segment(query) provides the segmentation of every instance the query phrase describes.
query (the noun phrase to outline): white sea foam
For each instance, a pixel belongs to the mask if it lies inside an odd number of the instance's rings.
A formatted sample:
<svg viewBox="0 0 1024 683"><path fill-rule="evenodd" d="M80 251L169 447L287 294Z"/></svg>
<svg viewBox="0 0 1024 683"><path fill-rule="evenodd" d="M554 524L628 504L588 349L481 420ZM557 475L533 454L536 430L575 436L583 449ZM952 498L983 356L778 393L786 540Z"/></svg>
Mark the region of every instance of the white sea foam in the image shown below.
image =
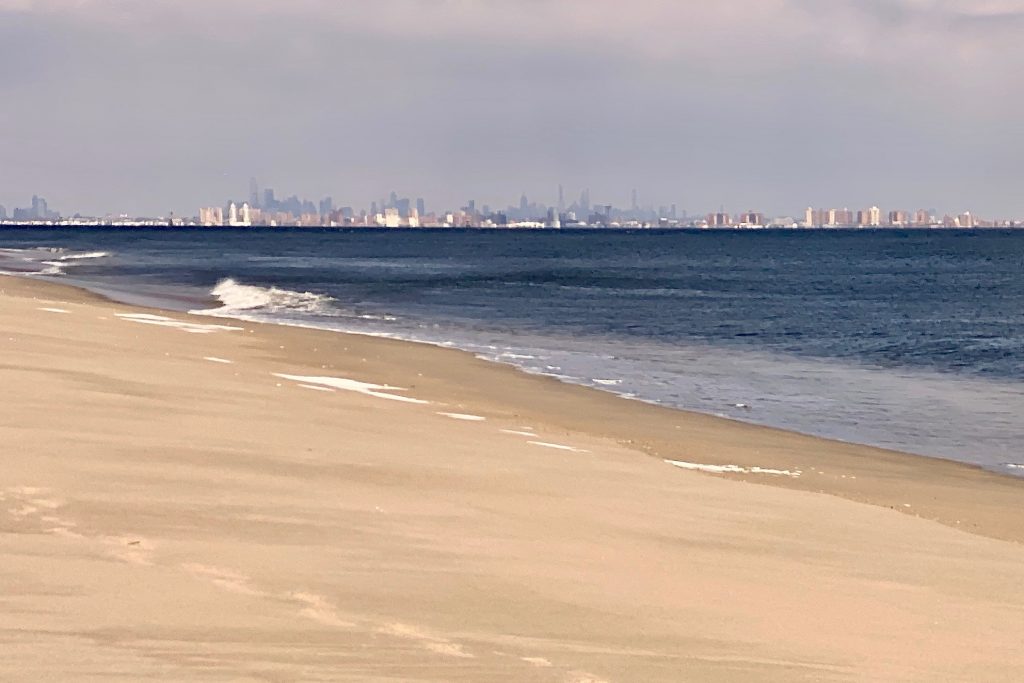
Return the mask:
<svg viewBox="0 0 1024 683"><path fill-rule="evenodd" d="M536 437L537 435L530 431L525 431L505 429L501 429L500 431L505 434L522 436L527 437Z"/></svg>
<svg viewBox="0 0 1024 683"><path fill-rule="evenodd" d="M5 273L17 275L32 275L55 276L64 275L66 268L77 265L82 261L90 259L97 259L110 256L109 252L74 252L58 248L39 247L26 249L0 249L0 263L7 265L9 264L9 268L3 269Z"/></svg>
<svg viewBox="0 0 1024 683"><path fill-rule="evenodd" d="M233 364L234 361L216 357L204 357L204 360L211 362L222 364Z"/></svg>
<svg viewBox="0 0 1024 683"><path fill-rule="evenodd" d="M148 314L114 314L120 319L138 323L172 328L195 334L208 334L223 331L239 331L243 329L238 327L219 325L190 323L163 316Z"/></svg>
<svg viewBox="0 0 1024 683"><path fill-rule="evenodd" d="M786 476L796 478L801 476L802 472L798 470L794 471L788 470L771 469L759 467L746 468L735 465L712 465L670 460L665 460L666 463L682 469L719 474L759 474L779 476Z"/></svg>
<svg viewBox="0 0 1024 683"><path fill-rule="evenodd" d="M330 297L309 292L301 292L273 287L263 287L241 284L232 279L225 279L218 283L211 292L223 305L219 308L192 312L199 314L229 316L233 314L256 311L275 312L322 313L326 311L333 300Z"/></svg>
<svg viewBox="0 0 1024 683"><path fill-rule="evenodd" d="M578 453L589 453L589 451L570 446L562 445L553 443L537 441L529 441L530 444L547 448Z"/></svg>
<svg viewBox="0 0 1024 683"><path fill-rule="evenodd" d="M1024 470L1024 464L1010 463L1006 463L1005 466L1010 469L1015 469Z"/></svg>
<svg viewBox="0 0 1024 683"><path fill-rule="evenodd" d="M383 392L406 391L408 389L362 382L345 378L308 376L299 376L274 373L275 377L284 379L302 384L323 386L341 390L354 392L378 398L395 401L423 405L430 402L409 397Z"/></svg>
<svg viewBox="0 0 1024 683"><path fill-rule="evenodd" d="M443 412L438 412L437 414L457 420L477 422L485 421L486 418L479 416L466 414Z"/></svg>
<svg viewBox="0 0 1024 683"><path fill-rule="evenodd" d="M65 309L46 307L42 307L37 309L46 312L61 314L68 314L71 312Z"/></svg>
<svg viewBox="0 0 1024 683"><path fill-rule="evenodd" d="M82 260L104 258L109 257L111 253L100 251L94 251L96 252L72 253L64 255L59 258L60 261L67 261Z"/></svg>
<svg viewBox="0 0 1024 683"><path fill-rule="evenodd" d="M617 386L622 384L622 380L612 379L593 379L592 381L596 384L604 386Z"/></svg>

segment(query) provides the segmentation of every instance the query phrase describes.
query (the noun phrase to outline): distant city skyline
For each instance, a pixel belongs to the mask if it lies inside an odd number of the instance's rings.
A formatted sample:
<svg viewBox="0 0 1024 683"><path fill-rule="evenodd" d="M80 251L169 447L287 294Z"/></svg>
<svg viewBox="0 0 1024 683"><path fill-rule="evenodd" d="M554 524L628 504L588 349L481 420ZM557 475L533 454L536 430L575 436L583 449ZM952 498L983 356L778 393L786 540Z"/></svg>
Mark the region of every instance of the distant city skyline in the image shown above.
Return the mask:
<svg viewBox="0 0 1024 683"><path fill-rule="evenodd" d="M1019 135L1024 0L726 0L712 3L600 0L541 0L502 4L488 0L337 2L321 0L152 0L132 4L114 0L0 0L0 149L0 202L9 207L40 191L55 205L88 214L181 215L237 194L253 175L353 206L392 185L437 206L459 206L470 198L496 206L521 192L555 206L559 182L568 197L586 187L601 201L631 208L634 187L642 205L676 204L691 211L744 206L775 215L793 212L801 205L935 207L945 214L972 208L991 216L1024 216L1024 137Z"/></svg>
<svg viewBox="0 0 1024 683"><path fill-rule="evenodd" d="M955 213L942 213L933 208L884 210L876 205L855 210L848 207L814 208L774 215L753 209L738 212L721 207L717 211L693 214L674 205L642 205L637 188L632 189L628 208L593 200L589 188L583 189L576 200L566 196L564 185L558 185L556 205L532 200L523 192L517 204L491 206L471 198L458 207L433 206L428 212L425 198L404 197L394 190L377 200L370 201L368 206L338 204L330 195L317 201L294 194L282 196L272 187L263 187L253 176L245 199L229 199L220 204L200 207L196 213L169 213L157 216L121 214L92 216L77 212L64 214L51 208L45 198L34 194L29 207L15 207L10 213L0 204L0 223L46 223L188 225L214 227L278 226L415 228L424 227L525 227L548 228L577 227L812 228L942 227L963 228L1024 227L1024 219L1009 217L986 217L969 210Z"/></svg>

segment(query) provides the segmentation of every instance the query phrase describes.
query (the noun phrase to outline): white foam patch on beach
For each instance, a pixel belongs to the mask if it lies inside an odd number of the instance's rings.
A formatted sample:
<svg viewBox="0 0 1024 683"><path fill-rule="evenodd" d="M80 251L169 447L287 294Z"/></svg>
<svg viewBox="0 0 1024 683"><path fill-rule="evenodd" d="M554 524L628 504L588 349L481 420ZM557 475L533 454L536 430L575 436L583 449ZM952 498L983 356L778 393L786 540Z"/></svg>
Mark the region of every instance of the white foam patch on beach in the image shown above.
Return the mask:
<svg viewBox="0 0 1024 683"><path fill-rule="evenodd" d="M69 314L72 312L66 309L47 307L41 307L37 309L44 312L60 314Z"/></svg>
<svg viewBox="0 0 1024 683"><path fill-rule="evenodd" d="M592 381L596 384L604 386L617 386L622 384L622 380L612 379L593 379Z"/></svg>
<svg viewBox="0 0 1024 683"><path fill-rule="evenodd" d="M171 328L194 334L209 334L224 331L240 331L244 328L231 326L193 323L178 320L164 316L149 314L114 314L120 319L132 322Z"/></svg>
<svg viewBox="0 0 1024 683"><path fill-rule="evenodd" d="M466 652L461 645L429 634L420 629L410 625L398 623L386 625L379 629L381 633L415 642L425 649L435 653L457 658L470 659L475 657L471 654Z"/></svg>
<svg viewBox="0 0 1024 683"><path fill-rule="evenodd" d="M1006 463L1005 466L1006 467L1010 469L1015 469L1024 470L1024 464L1012 463Z"/></svg>
<svg viewBox="0 0 1024 683"><path fill-rule="evenodd" d="M318 622L324 625L343 628L353 628L356 624L344 620L339 617L335 608L323 597L315 594L299 592L290 593L289 597L303 605L300 615Z"/></svg>
<svg viewBox="0 0 1024 683"><path fill-rule="evenodd" d="M554 665L548 660L544 658L538 657L520 657L521 661L528 663L539 668L549 668Z"/></svg>
<svg viewBox="0 0 1024 683"><path fill-rule="evenodd" d="M530 444L542 447L559 450L580 453L589 453L589 451L571 446L539 441L529 441Z"/></svg>
<svg viewBox="0 0 1024 683"><path fill-rule="evenodd" d="M252 580L246 575L236 571L219 567L197 563L181 564L181 568L192 575L209 581L220 588L236 594L259 597L266 594L254 586Z"/></svg>
<svg viewBox="0 0 1024 683"><path fill-rule="evenodd" d="M718 474L759 474L777 476L786 476L796 478L801 476L801 471L782 470L758 467L752 467L748 468L735 465L713 465L670 460L665 460L666 463L682 469Z"/></svg>
<svg viewBox="0 0 1024 683"><path fill-rule="evenodd" d="M222 364L233 364L234 361L216 357L204 357L203 359L210 362Z"/></svg>
<svg viewBox="0 0 1024 683"><path fill-rule="evenodd" d="M362 382L345 378L308 376L299 376L275 373L273 376L302 384L323 386L344 391L349 391L377 398L401 402L424 405L430 402L410 397L392 394L384 392L408 391L404 388Z"/></svg>
<svg viewBox="0 0 1024 683"><path fill-rule="evenodd" d="M479 416L459 413L439 412L436 414L458 420L476 422L481 422L486 420L486 418Z"/></svg>
<svg viewBox="0 0 1024 683"><path fill-rule="evenodd" d="M329 387L313 385L309 384L298 384L299 387L310 390L327 393L336 393L335 389Z"/></svg>
<svg viewBox="0 0 1024 683"><path fill-rule="evenodd" d="M535 437L538 435L530 431L525 431L506 429L500 429L501 433L512 435L522 436L527 437Z"/></svg>

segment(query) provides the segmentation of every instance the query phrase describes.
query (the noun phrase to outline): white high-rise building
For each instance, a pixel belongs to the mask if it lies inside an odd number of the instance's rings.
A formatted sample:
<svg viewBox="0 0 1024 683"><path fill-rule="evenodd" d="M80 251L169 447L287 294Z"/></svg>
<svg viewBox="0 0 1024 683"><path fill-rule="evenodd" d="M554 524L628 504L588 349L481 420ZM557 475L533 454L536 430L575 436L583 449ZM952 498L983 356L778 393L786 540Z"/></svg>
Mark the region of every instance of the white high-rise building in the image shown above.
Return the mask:
<svg viewBox="0 0 1024 683"><path fill-rule="evenodd" d="M234 202L230 202L228 209L228 226L238 226L239 224L238 208Z"/></svg>
<svg viewBox="0 0 1024 683"><path fill-rule="evenodd" d="M868 211L868 225L872 227L879 227L881 224L881 212L880 208L876 206L872 206Z"/></svg>
<svg viewBox="0 0 1024 683"><path fill-rule="evenodd" d="M242 204L241 211L241 217L240 224L244 226L252 226L252 218L250 206L247 202Z"/></svg>
<svg viewBox="0 0 1024 683"><path fill-rule="evenodd" d="M202 207L199 212L199 222L205 226L222 226L224 221L223 210L221 207Z"/></svg>

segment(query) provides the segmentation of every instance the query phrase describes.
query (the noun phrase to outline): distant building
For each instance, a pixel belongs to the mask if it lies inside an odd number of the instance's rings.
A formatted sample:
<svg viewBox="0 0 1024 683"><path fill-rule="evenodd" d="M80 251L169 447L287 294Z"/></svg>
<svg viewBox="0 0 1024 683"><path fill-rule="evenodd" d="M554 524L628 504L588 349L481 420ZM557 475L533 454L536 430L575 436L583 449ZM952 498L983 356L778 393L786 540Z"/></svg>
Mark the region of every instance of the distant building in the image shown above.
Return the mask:
<svg viewBox="0 0 1024 683"><path fill-rule="evenodd" d="M224 222L223 208L219 207L205 207L199 209L199 223L205 226L222 226Z"/></svg>
<svg viewBox="0 0 1024 683"><path fill-rule="evenodd" d="M874 206L868 209L868 225L871 227L877 227L881 226L881 212L880 207Z"/></svg>
<svg viewBox="0 0 1024 683"><path fill-rule="evenodd" d="M1 205L0 206L0 220L6 220L7 218L7 212L5 207Z"/></svg>
<svg viewBox="0 0 1024 683"><path fill-rule="evenodd" d="M707 218L707 223L709 227L726 227L732 225L732 218L728 213L722 212L709 214Z"/></svg>
<svg viewBox="0 0 1024 683"><path fill-rule="evenodd" d="M740 215L740 225L748 227L763 227L765 224L765 218L763 214L758 212L749 211Z"/></svg>
<svg viewBox="0 0 1024 683"><path fill-rule="evenodd" d="M890 211L888 215L888 225L896 227L902 227L910 224L910 216L908 212L899 210L894 211Z"/></svg>

